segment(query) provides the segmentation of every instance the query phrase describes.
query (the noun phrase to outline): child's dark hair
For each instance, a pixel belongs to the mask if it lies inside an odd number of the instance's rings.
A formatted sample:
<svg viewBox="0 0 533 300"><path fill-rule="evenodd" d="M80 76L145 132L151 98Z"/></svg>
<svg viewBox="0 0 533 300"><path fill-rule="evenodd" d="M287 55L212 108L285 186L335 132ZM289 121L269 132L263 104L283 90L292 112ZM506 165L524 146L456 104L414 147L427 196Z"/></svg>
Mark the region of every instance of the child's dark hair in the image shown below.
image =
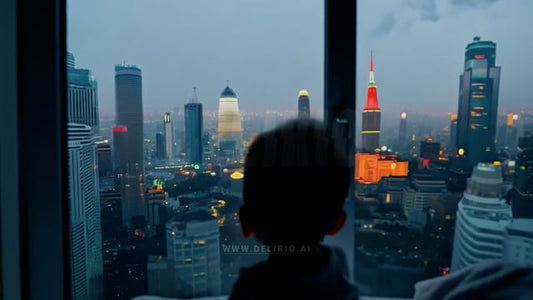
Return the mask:
<svg viewBox="0 0 533 300"><path fill-rule="evenodd" d="M322 123L312 120L292 120L277 128L259 135L250 147L246 158L243 197L244 202L240 212L241 220L252 226L261 240L268 245L311 244L319 243L332 228L342 213L343 204L350 185L351 177L347 159L336 147L334 142Z"/></svg>

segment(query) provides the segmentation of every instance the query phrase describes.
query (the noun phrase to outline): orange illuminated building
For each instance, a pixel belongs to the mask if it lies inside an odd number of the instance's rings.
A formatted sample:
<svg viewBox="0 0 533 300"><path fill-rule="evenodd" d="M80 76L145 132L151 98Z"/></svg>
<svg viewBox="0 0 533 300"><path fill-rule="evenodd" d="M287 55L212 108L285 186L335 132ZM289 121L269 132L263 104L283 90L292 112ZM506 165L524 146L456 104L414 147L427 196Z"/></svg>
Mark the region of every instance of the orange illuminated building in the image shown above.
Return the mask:
<svg viewBox="0 0 533 300"><path fill-rule="evenodd" d="M383 177L398 176L408 176L408 161L400 161L396 160L396 155L390 154L383 154L375 153L377 154L365 153L357 153L355 157L355 171L354 178L360 183L367 184L378 183Z"/></svg>

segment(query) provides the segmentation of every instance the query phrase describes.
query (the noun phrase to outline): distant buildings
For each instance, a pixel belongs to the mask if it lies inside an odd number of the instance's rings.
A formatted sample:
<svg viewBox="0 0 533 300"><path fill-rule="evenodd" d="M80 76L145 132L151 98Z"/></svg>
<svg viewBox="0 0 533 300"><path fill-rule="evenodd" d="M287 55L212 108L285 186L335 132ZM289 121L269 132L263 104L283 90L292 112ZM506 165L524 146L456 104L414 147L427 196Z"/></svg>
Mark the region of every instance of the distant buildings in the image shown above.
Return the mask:
<svg viewBox="0 0 533 300"><path fill-rule="evenodd" d="M371 55L370 68L370 74L366 104L362 114L362 145L363 151L372 153L379 148L381 120L381 110L378 105L377 90L373 72L373 59Z"/></svg>
<svg viewBox="0 0 533 300"><path fill-rule="evenodd" d="M408 162L396 160L396 156L391 154L383 154L375 153L377 154L365 153L356 153L355 158L355 170L354 179L360 183L365 184L374 184L379 182L382 178L392 176L408 176Z"/></svg>
<svg viewBox="0 0 533 300"><path fill-rule="evenodd" d="M157 134L156 132L156 149L155 156L158 160L162 160L166 158L166 153L165 140L165 136L162 132L158 132Z"/></svg>
<svg viewBox="0 0 533 300"><path fill-rule="evenodd" d="M222 92L219 100L218 123L217 129L218 137L218 147L219 151L218 154L221 161L229 160L230 164L236 160L240 160L241 152L242 148L243 134L237 96L233 90L228 85Z"/></svg>
<svg viewBox="0 0 533 300"><path fill-rule="evenodd" d="M98 134L99 130L99 116L98 107L97 84L92 75L90 70L84 69L79 69L75 68L75 59L73 53L67 53L67 116L68 122L89 125L94 134Z"/></svg>
<svg viewBox="0 0 533 300"><path fill-rule="evenodd" d="M525 132L525 135L519 138L517 159L515 169L515 175L513 184L512 203L512 209L514 218L524 218L533 219L533 131Z"/></svg>
<svg viewBox="0 0 533 300"><path fill-rule="evenodd" d="M168 222L166 226L167 248L167 259L174 272L173 276L175 279L174 285L177 291L175 296L186 298L195 297L215 296L220 294L221 290L220 253L220 237L218 223L217 219L213 217L209 211L201 208L196 208L183 213Z"/></svg>
<svg viewBox="0 0 533 300"><path fill-rule="evenodd" d="M403 210L409 224L424 227L428 218L428 210L432 204L439 202L442 197L446 194L447 189L445 180L438 179L430 175L420 174L412 175L410 186L404 190L403 201Z"/></svg>
<svg viewBox="0 0 533 300"><path fill-rule="evenodd" d="M71 293L72 299L102 299L103 293L102 232L101 227L100 202L98 186L96 147L92 139L91 127L82 124L68 123L69 186L70 244L71 274Z"/></svg>
<svg viewBox="0 0 533 300"><path fill-rule="evenodd" d="M198 102L195 88L190 102L186 104L184 109L185 117L185 147L187 159L188 162L193 165L203 165L203 159L202 159L204 150L202 146L203 138L203 111L202 104ZM240 116L239 121L240 123Z"/></svg>
<svg viewBox="0 0 533 300"><path fill-rule="evenodd" d="M308 91L306 90L300 90L298 94L298 119L309 119L310 117L310 105Z"/></svg>
<svg viewBox="0 0 533 300"><path fill-rule="evenodd" d="M422 141L420 143L420 158L430 160L428 161L433 162L438 161L440 153L440 143L433 140L433 138L429 137Z"/></svg>
<svg viewBox="0 0 533 300"><path fill-rule="evenodd" d="M460 81L457 125L456 148L464 150L464 154L471 166L475 166L479 162L491 162L495 160L495 148L496 128L500 73L501 67L495 66L496 50L496 43L489 41L481 41L479 37L475 37L472 43L468 44L466 48L465 55L464 73L460 77Z"/></svg>
<svg viewBox="0 0 533 300"><path fill-rule="evenodd" d="M404 151L409 148L408 147L409 141L408 142L407 131L407 115L405 111L402 111L400 117L401 117L400 122L399 132L397 144L396 148L400 151Z"/></svg>
<svg viewBox="0 0 533 300"><path fill-rule="evenodd" d="M113 130L113 137L114 159L117 176L121 183L122 207L122 212L123 224L129 225L130 221L133 216L144 216L145 212L143 195L144 185L143 131L142 85L142 80L141 69L135 66L130 66L116 65L115 70L116 114L116 126Z"/></svg>
<svg viewBox="0 0 533 300"><path fill-rule="evenodd" d="M496 258L501 258L503 254L504 243L506 227L511 223L511 208L502 197L502 171L500 166L496 165L480 163L474 169L472 175L468 180L467 188L462 199L459 203L457 213L454 238L451 271L457 271L467 266L487 259Z"/></svg>
<svg viewBox="0 0 533 300"><path fill-rule="evenodd" d="M173 156L173 142L174 144L173 130L172 123L170 117L170 112L166 112L164 116L164 128L165 148L165 155L167 159L171 159Z"/></svg>

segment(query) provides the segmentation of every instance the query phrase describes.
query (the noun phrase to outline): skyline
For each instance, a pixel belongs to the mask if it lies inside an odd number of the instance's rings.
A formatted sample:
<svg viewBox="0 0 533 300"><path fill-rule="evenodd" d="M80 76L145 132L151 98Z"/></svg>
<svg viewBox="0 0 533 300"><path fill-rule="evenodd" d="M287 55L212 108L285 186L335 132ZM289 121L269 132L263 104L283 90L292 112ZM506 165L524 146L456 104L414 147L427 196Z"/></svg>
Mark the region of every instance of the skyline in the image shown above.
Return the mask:
<svg viewBox="0 0 533 300"><path fill-rule="evenodd" d="M200 100L207 111L216 110L219 95L228 81L238 94L242 111L267 110L297 110L297 96L300 89L308 90L312 110L321 110L323 103L323 31L324 12L323 1L306 1L250 3L237 0L228 0L223 3L204 1L186 3L168 0L149 3L117 1L110 2L98 1L89 3L72 2L68 7L68 48L76 57L76 67L90 69L98 83L101 112L114 114L113 67L123 62L136 65L143 70L143 104L146 111L180 108L190 99L193 87L197 87ZM513 112L530 107L528 101L533 91L533 86L524 85L517 78L527 78L527 71L533 68L533 59L527 59L533 42L527 29L532 23L527 13L533 9L533 3L523 0L517 0L506 6L502 0L472 1L381 1L382 5L372 5L371 1L358 1L357 74L357 124L365 101L370 50L374 53L375 73L384 119L399 119L399 113L404 109L410 116L419 112L444 114L457 112L459 77L463 63L464 47L476 36L497 43L497 65L502 66L499 112ZM120 10L122 18L115 18Z"/></svg>

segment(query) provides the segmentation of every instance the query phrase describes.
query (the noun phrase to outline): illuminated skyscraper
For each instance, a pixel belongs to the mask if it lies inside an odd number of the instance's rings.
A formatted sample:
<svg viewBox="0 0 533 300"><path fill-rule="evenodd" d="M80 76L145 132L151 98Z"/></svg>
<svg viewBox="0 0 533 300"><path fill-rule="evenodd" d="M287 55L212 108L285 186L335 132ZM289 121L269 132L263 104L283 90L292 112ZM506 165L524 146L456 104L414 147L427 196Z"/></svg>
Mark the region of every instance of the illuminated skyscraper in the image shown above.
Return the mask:
<svg viewBox="0 0 533 300"><path fill-rule="evenodd" d="M238 100L234 91L228 86L222 91L219 101L218 122L217 130L218 134L218 140L219 156L223 159L235 160L240 159L242 144L243 132L238 105Z"/></svg>
<svg viewBox="0 0 533 300"><path fill-rule="evenodd" d="M498 100L500 73L501 67L495 66L496 50L496 43L489 41L481 41L479 37L474 37L473 42L467 45L465 53L465 59L464 72L460 77L460 82L457 127L456 147L464 149L464 154L467 158L470 165L474 166L479 162L491 162L496 159L495 152L495 147L496 127Z"/></svg>
<svg viewBox="0 0 533 300"><path fill-rule="evenodd" d="M310 105L308 91L306 90L300 90L298 96L298 118L301 119L309 119L310 117Z"/></svg>
<svg viewBox="0 0 533 300"><path fill-rule="evenodd" d="M515 170L515 174L513 186L513 195L512 202L513 218L524 218L533 219L533 131L524 133L526 135L519 138L518 151Z"/></svg>
<svg viewBox="0 0 533 300"><path fill-rule="evenodd" d="M203 122L203 111L202 104L198 102L196 91L195 88L190 102L185 105L185 141L187 160L190 164L198 165L202 164L202 155L204 150L202 146Z"/></svg>
<svg viewBox="0 0 533 300"><path fill-rule="evenodd" d="M486 259L497 258L501 258L503 254L505 230L510 223L511 219L511 207L505 203L502 193L502 171L499 165L479 163L474 169L472 175L468 180L467 187L462 200L459 202L457 211L453 247L451 271L456 271Z"/></svg>
<svg viewBox="0 0 533 300"><path fill-rule="evenodd" d="M97 83L94 79L90 70L84 69L79 69L75 68L75 59L73 53L68 53L67 58L67 100L68 98L67 110L68 122L83 124L90 126L93 133L97 134L99 130L98 97L97 96Z"/></svg>
<svg viewBox="0 0 533 300"><path fill-rule="evenodd" d="M370 152L374 152L375 149L379 148L380 124L381 114L381 110L378 105L377 91L376 84L374 80L373 67L373 59L371 55L370 66L370 73L366 105L363 110L362 117L362 143L363 151Z"/></svg>
<svg viewBox="0 0 533 300"><path fill-rule="evenodd" d="M116 116L116 121L117 127L113 128L114 140L114 155L116 172L121 184L122 206L122 212L123 224L129 224L132 216L145 215L144 190L143 128L142 89L142 80L141 69L135 66L128 66L116 65L115 70Z"/></svg>
<svg viewBox="0 0 533 300"><path fill-rule="evenodd" d="M164 116L164 128L165 148L165 154L167 159L169 159L173 157L173 140L174 142L172 124L170 117L170 112L166 112Z"/></svg>
<svg viewBox="0 0 533 300"><path fill-rule="evenodd" d="M68 123L69 187L69 193L70 203L69 207L70 223L71 286L72 299L102 299L103 291L103 271L101 229L100 200L98 188L96 145L93 141L91 128L84 124Z"/></svg>

